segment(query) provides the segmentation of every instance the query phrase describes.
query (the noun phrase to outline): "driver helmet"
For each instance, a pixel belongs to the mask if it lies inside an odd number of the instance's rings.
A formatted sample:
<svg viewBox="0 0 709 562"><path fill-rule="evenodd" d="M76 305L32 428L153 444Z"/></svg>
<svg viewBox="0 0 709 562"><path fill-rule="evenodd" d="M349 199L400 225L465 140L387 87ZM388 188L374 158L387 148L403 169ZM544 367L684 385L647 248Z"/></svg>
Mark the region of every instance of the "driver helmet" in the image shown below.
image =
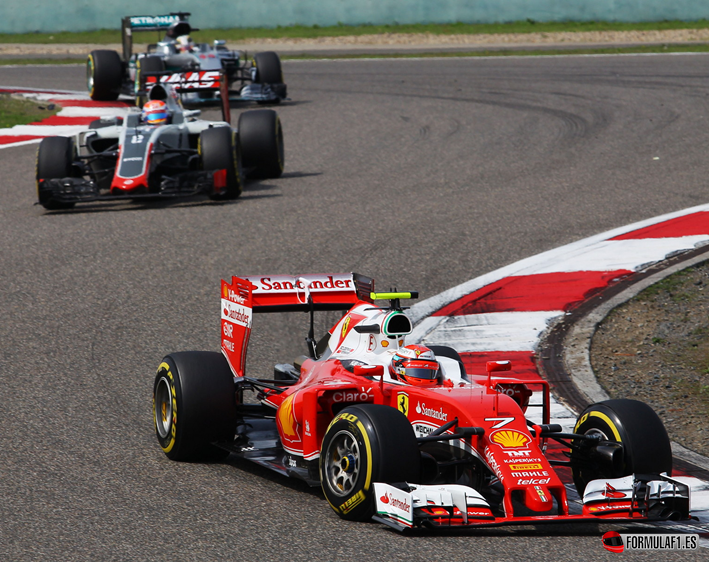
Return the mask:
<svg viewBox="0 0 709 562"><path fill-rule="evenodd" d="M410 384L420 386L433 386L439 384L439 364L432 350L427 347L419 345L409 345L399 348L394 354L389 369L390 375L395 379Z"/></svg>
<svg viewBox="0 0 709 562"><path fill-rule="evenodd" d="M184 35L177 37L176 41L178 50L183 53L188 52L192 52L194 49L194 43L189 35Z"/></svg>
<svg viewBox="0 0 709 562"><path fill-rule="evenodd" d="M150 125L162 125L168 123L169 114L167 105L164 101L158 100L150 100L144 106L142 112L142 121Z"/></svg>

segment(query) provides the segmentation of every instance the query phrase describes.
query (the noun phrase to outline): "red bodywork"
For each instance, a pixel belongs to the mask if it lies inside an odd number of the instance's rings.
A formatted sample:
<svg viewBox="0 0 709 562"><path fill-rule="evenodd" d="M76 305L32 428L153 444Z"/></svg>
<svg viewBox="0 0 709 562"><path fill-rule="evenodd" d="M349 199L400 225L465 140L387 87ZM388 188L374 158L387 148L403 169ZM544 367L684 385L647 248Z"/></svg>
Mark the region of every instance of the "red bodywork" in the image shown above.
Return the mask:
<svg viewBox="0 0 709 562"><path fill-rule="evenodd" d="M546 456L547 444L539 425L528 426L525 415L532 387L541 393L542 423L549 424L549 385L545 380L524 381L502 374L511 368L508 361L490 361L487 365L488 375L472 381L450 383L432 387L406 385L392 379L383 364L348 370L339 358L307 359L302 363L299 381L281 391L264 390L262 402L273 407L283 448L290 454L311 461L319 457L324 436L330 424L345 406L364 403L387 405L405 414L419 437L455 420L446 433L454 434L461 428L483 428L479 435L472 435L449 442L476 457L499 479L505 490L503 501L505 517L494 517L488 509L471 508L465 517L458 511L456 517L444 510L446 525L476 525L607 518L625 520L640 517L629 501L611 506L584 505L582 515L570 515L566 487ZM371 323L374 307L366 292L358 291L351 277L326 275L301 277L277 276L241 279L234 277L231 283L222 280L222 349L236 377L244 377L244 367L253 311L272 309L306 310L308 301L314 307L338 304L352 308L330 331L331 348L337 351L343 348L356 326ZM437 508L430 508L427 513L435 517Z"/></svg>

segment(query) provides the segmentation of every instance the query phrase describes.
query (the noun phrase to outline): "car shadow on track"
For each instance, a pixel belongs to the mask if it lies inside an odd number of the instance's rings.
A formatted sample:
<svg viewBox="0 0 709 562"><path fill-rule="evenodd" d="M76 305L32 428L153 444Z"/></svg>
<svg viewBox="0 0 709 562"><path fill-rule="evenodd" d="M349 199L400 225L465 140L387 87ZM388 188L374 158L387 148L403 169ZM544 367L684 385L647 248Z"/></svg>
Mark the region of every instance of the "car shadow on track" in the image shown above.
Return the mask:
<svg viewBox="0 0 709 562"><path fill-rule="evenodd" d="M53 211L45 211L44 216L52 216L70 214L97 213L123 212L146 211L168 208L201 207L231 205L238 203L239 200L225 201L214 201L202 196L191 198L184 198L177 200L158 200L147 202L127 202L123 201L103 202L95 204L83 204L72 209Z"/></svg>
<svg viewBox="0 0 709 562"><path fill-rule="evenodd" d="M81 204L71 209L52 211L48 210L42 213L46 216L51 216L67 214L98 213L139 211L147 211L168 208L202 207L234 205L242 201L264 198L282 197L282 193L273 191L279 187L273 184L255 183L247 183L241 197L235 200L221 201L214 201L203 195L171 199L157 199L149 201L127 201L123 200ZM259 192L272 192L257 194Z"/></svg>
<svg viewBox="0 0 709 562"><path fill-rule="evenodd" d="M320 487L311 487L305 482L297 478L293 478L280 474L260 465L232 454L224 461L216 464L224 464L257 477L265 479L278 485L283 486L295 491L300 492L307 493L324 501L325 498ZM323 506L327 507L326 502Z"/></svg>
<svg viewBox="0 0 709 562"><path fill-rule="evenodd" d="M281 175L281 179L305 178L306 177L314 177L323 175L323 172L314 172L310 173L304 172L299 172L286 172Z"/></svg>

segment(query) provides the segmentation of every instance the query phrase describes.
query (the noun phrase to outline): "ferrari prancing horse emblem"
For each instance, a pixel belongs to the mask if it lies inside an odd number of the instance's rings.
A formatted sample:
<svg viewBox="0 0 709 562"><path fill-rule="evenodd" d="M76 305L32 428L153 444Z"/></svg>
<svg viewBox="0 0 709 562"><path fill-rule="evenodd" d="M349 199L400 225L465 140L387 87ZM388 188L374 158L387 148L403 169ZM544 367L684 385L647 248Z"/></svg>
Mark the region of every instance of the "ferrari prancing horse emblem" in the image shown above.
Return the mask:
<svg viewBox="0 0 709 562"><path fill-rule="evenodd" d="M408 416L409 404L409 396L405 393L398 393L397 398L397 404L398 410L402 412L404 415Z"/></svg>

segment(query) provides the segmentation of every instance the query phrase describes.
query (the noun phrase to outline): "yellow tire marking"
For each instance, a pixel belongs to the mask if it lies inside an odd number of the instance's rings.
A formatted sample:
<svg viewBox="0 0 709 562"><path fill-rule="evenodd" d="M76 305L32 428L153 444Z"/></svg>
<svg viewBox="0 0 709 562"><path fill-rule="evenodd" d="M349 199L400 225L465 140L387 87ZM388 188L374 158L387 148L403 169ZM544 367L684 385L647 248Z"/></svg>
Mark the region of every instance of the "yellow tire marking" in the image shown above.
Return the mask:
<svg viewBox="0 0 709 562"><path fill-rule="evenodd" d="M364 487L364 490L369 490L371 484L372 472L372 460L371 447L368 436L364 427L361 422L357 420L356 424L360 431L362 435L367 453L367 466L366 479Z"/></svg>
<svg viewBox="0 0 709 562"><path fill-rule="evenodd" d="M174 379L169 366L166 362L162 362L158 368L158 373L164 370L169 381L170 391L173 397L172 402L173 411L172 412L172 421L170 431L170 441L166 447L161 447L165 453L169 453L173 448L176 442L176 426L177 408L176 393L174 385ZM162 404L163 412L166 406ZM155 414L155 405L153 409ZM154 420L157 424L157 419Z"/></svg>
<svg viewBox="0 0 709 562"><path fill-rule="evenodd" d="M621 442L621 438L617 429L615 425L608 416L600 412L594 411L590 413L590 417L597 417L603 420L611 429L617 442Z"/></svg>

